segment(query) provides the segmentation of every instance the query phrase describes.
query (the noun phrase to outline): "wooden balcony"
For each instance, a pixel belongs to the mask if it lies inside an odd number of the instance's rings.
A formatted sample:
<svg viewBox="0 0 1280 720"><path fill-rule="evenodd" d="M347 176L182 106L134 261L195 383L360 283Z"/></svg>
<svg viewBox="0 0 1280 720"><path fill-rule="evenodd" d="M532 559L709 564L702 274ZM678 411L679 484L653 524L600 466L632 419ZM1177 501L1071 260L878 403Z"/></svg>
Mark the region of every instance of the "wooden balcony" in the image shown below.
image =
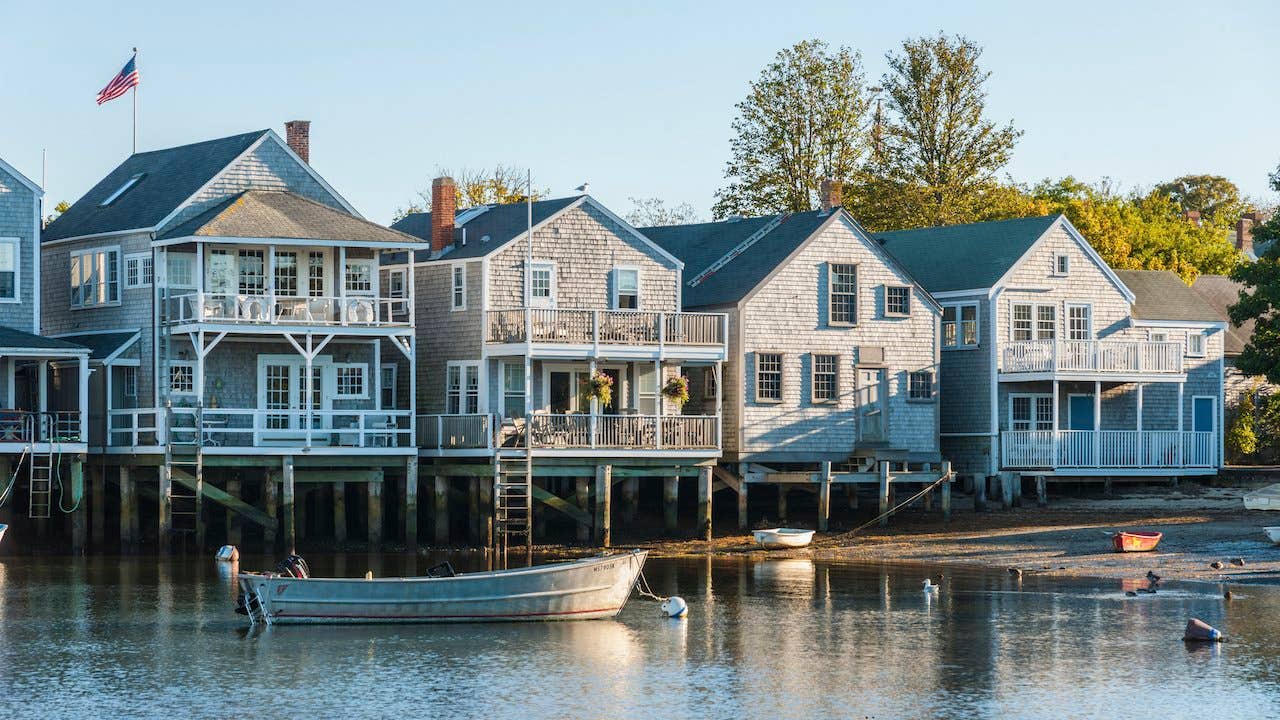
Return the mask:
<svg viewBox="0 0 1280 720"><path fill-rule="evenodd" d="M657 312L621 310L517 308L487 311L485 340L487 345L512 347L526 345L542 346L538 350L560 349L566 355L580 354L609 355L629 354L640 357L675 355L708 360L724 360L726 353L727 315L711 313Z"/></svg>
<svg viewBox="0 0 1280 720"><path fill-rule="evenodd" d="M720 444L720 417L715 415L630 415L554 414L536 413L529 425L532 448L555 451L609 452L628 451L663 453L718 453ZM501 447L524 447L524 421L509 421L503 427L496 415L482 414L419 415L419 445L429 453L478 454L492 452Z"/></svg>
<svg viewBox="0 0 1280 720"><path fill-rule="evenodd" d="M1215 468L1218 463L1217 433L1168 430L1059 430L1056 436L1052 430L1026 430L1001 432L1001 464L1004 469L1041 469L1064 470L1099 469L1134 470L1174 470Z"/></svg>
<svg viewBox="0 0 1280 720"><path fill-rule="evenodd" d="M1091 377L1180 375L1184 373L1182 344L1175 342L1122 341L1099 340L1042 340L1002 343L1000 373L1005 374L1087 376Z"/></svg>
<svg viewBox="0 0 1280 720"><path fill-rule="evenodd" d="M201 324L249 326L269 326L276 325L314 327L410 328L413 320L412 301L406 298L351 296L333 297L303 297L248 294L193 292L167 297L163 305L162 323L169 326Z"/></svg>
<svg viewBox="0 0 1280 720"><path fill-rule="evenodd" d="M405 410L285 410L176 407L166 413L165 409L145 408L111 410L108 414L107 445L113 447L161 447L170 437L174 443L189 446L200 445L205 452L223 454L260 450L323 451L327 453L357 451L380 452L395 449L413 448L412 412Z"/></svg>
<svg viewBox="0 0 1280 720"><path fill-rule="evenodd" d="M84 442L79 411L52 411L0 410L0 445L9 444L21 445L40 444L76 443Z"/></svg>

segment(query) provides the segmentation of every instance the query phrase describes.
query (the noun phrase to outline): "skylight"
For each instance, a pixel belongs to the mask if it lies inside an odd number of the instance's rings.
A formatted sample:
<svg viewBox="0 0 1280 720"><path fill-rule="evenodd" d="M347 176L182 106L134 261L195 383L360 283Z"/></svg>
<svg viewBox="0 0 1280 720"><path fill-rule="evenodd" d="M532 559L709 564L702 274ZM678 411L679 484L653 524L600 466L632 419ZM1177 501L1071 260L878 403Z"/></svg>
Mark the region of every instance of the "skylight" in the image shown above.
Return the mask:
<svg viewBox="0 0 1280 720"><path fill-rule="evenodd" d="M140 181L145 175L145 173L140 173L132 176L125 182L119 188L100 203L100 207L105 207L111 204Z"/></svg>

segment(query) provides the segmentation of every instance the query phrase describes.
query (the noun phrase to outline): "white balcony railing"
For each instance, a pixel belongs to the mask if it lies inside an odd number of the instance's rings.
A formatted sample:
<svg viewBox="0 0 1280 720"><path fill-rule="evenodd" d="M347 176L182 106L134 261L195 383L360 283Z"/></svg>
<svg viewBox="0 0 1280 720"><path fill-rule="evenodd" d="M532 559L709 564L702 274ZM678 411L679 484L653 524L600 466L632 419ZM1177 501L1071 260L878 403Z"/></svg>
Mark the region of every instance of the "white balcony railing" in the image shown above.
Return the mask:
<svg viewBox="0 0 1280 720"><path fill-rule="evenodd" d="M532 447L543 449L668 450L715 450L719 448L720 418L715 415L608 415L535 413L530 424ZM499 428L499 416L486 414L419 415L418 424L419 446L429 450L493 450L497 445L523 447L525 422L509 420L505 428Z"/></svg>
<svg viewBox="0 0 1280 720"><path fill-rule="evenodd" d="M136 447L163 444L162 423L163 413L153 408L133 408L131 409L113 409L108 411L107 442L108 446L125 447Z"/></svg>
<svg viewBox="0 0 1280 720"><path fill-rule="evenodd" d="M0 443L33 443L81 442L83 437L81 430L80 414L76 411L52 411L0 410Z"/></svg>
<svg viewBox="0 0 1280 720"><path fill-rule="evenodd" d="M164 321L169 325L198 323L239 324L268 324L318 326L364 326L368 327L407 326L411 324L411 300L407 298L348 297L302 297L223 293L210 293L198 291L166 298Z"/></svg>
<svg viewBox="0 0 1280 720"><path fill-rule="evenodd" d="M141 446L163 444L170 435L173 442L189 445L199 444L208 448L249 448L286 446L307 447L403 448L413 447L412 414L406 410L278 410L174 407L167 415L164 409L147 408L110 410L108 414L107 443L112 446Z"/></svg>
<svg viewBox="0 0 1280 720"><path fill-rule="evenodd" d="M1216 433L1168 430L1059 430L1056 438L1052 430L1033 431L1005 431L1001 433L1001 461L1004 468L1047 468L1070 469L1109 468L1145 468L1150 469L1209 468L1217 466Z"/></svg>
<svg viewBox="0 0 1280 720"><path fill-rule="evenodd" d="M530 342L538 343L577 344L723 346L726 338L726 315L713 313L657 312L620 310L562 309L539 309L494 310L487 313L486 343L506 344Z"/></svg>
<svg viewBox="0 0 1280 720"><path fill-rule="evenodd" d="M464 450L481 449L492 450L495 442L495 416L490 414L439 414L437 415L420 415L417 422L419 447L434 450Z"/></svg>
<svg viewBox="0 0 1280 720"><path fill-rule="evenodd" d="M1001 372L1010 373L1082 372L1087 373L1183 373L1183 355L1181 343L1168 342L1090 340L1041 340L1004 343L1001 348Z"/></svg>

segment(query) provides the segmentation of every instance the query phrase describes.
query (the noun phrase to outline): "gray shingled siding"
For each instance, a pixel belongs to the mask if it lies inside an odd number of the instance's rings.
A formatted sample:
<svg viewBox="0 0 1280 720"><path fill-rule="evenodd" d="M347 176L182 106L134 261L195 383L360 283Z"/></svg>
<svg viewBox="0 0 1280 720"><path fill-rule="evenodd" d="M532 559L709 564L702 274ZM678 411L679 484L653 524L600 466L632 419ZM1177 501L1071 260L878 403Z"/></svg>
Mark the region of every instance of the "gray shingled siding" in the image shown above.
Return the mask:
<svg viewBox="0 0 1280 720"><path fill-rule="evenodd" d="M18 238L18 302L0 302L0 325L28 332L38 332L33 314L33 304L35 281L35 269L33 263L33 246L37 232L36 223L38 198L34 192L16 178L0 169L0 238Z"/></svg>
<svg viewBox="0 0 1280 720"><path fill-rule="evenodd" d="M953 470L958 474L984 477L989 473L991 444L988 437L942 437L941 442L942 456L952 463Z"/></svg>
<svg viewBox="0 0 1280 720"><path fill-rule="evenodd" d="M230 195L249 189L276 190L287 190L338 209L343 209L333 195L311 176L307 169L292 158L277 144L268 137L260 145L224 171L220 177L196 195L193 201L164 227L173 227L203 212Z"/></svg>
<svg viewBox="0 0 1280 720"><path fill-rule="evenodd" d="M482 305L483 263L479 260L466 262L466 310L452 310L452 263L439 262L419 264L415 270L415 285L418 391L417 410L423 414L445 413L446 369L449 361L480 361L484 328Z"/></svg>
<svg viewBox="0 0 1280 720"><path fill-rule="evenodd" d="M960 303L977 303L979 327L978 347L974 348L942 349L941 356L941 433L989 432L990 423L991 341L994 330L993 320L985 294L978 295L950 298L940 301L945 305Z"/></svg>
<svg viewBox="0 0 1280 720"><path fill-rule="evenodd" d="M1238 369L1235 358L1227 358L1226 362L1224 382L1225 386L1224 390L1227 407L1232 407L1239 403L1243 395L1247 392L1258 392L1267 394L1280 391L1280 386L1266 382L1265 377L1247 375Z"/></svg>
<svg viewBox="0 0 1280 720"><path fill-rule="evenodd" d="M791 260L744 304L745 367L741 384L743 455L785 453L797 459L849 456L857 441L856 346L885 347L889 447L924 455L938 454L937 402L908 402L907 378L910 371L938 369L934 360L937 337L936 313L918 296L912 296L910 317L884 318L882 312L882 286L907 284L908 280L887 264L842 223L834 223ZM833 262L858 264L858 324L854 328L827 325L826 265ZM755 394L757 352L784 352L783 397L782 403L758 403ZM813 353L839 355L837 402L817 405L811 400L810 371ZM726 438L737 432L736 417L725 423Z"/></svg>
<svg viewBox="0 0 1280 720"><path fill-rule="evenodd" d="M641 276L640 301L642 311L673 311L678 309L676 266L595 208L584 205L569 210L534 233L533 256L535 260L553 260L556 266L556 306L560 308L608 309L611 302L610 270L618 266L639 267ZM517 240L490 259L489 309L517 308L524 304L524 266L527 250L523 240ZM468 242L478 242L479 238L470 238Z"/></svg>

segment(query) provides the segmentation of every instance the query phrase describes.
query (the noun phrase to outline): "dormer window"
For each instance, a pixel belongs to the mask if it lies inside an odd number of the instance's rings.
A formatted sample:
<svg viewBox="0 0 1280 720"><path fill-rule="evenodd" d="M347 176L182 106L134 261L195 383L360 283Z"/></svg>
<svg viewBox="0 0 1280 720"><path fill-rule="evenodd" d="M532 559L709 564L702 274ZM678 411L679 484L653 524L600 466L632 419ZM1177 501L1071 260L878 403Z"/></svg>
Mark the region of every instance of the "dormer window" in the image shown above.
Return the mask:
<svg viewBox="0 0 1280 720"><path fill-rule="evenodd" d="M100 207L105 207L110 205L116 200L133 187L145 177L145 173L140 173L132 176L127 180L115 191L102 201L100 203Z"/></svg>
<svg viewBox="0 0 1280 720"><path fill-rule="evenodd" d="M1070 267L1070 256L1066 254L1056 254L1054 257L1053 275L1060 277L1064 277L1069 275Z"/></svg>

